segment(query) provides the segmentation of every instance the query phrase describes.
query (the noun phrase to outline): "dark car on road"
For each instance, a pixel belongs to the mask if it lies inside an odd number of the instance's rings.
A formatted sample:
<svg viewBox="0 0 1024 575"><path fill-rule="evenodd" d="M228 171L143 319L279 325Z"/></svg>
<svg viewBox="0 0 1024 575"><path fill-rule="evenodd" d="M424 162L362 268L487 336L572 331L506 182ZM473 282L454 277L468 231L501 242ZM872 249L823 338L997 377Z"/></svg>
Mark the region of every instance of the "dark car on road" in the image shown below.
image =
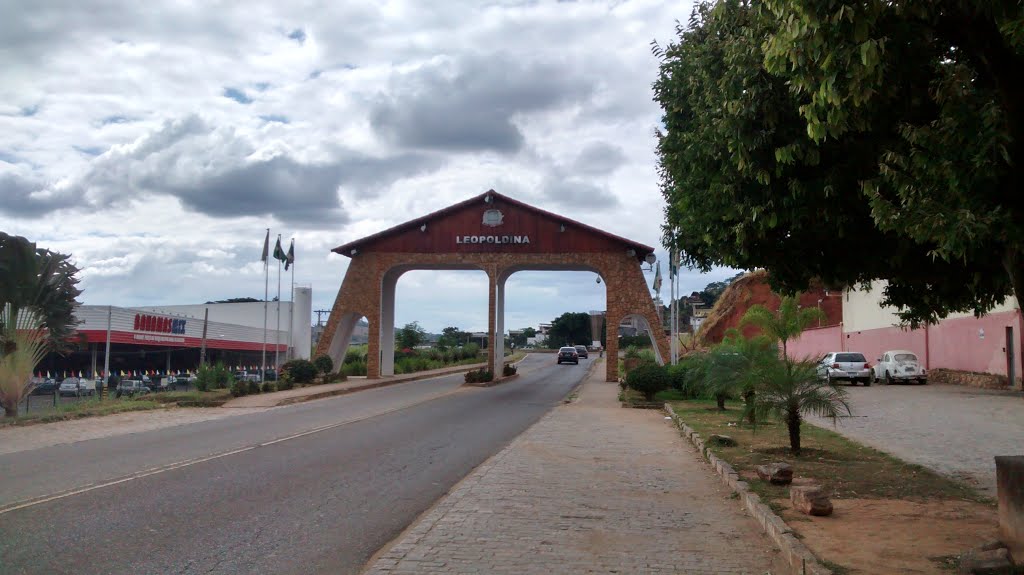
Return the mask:
<svg viewBox="0 0 1024 575"><path fill-rule="evenodd" d="M588 351L586 346L580 345L576 345L575 348L577 352L579 358L586 359L588 358Z"/></svg>
<svg viewBox="0 0 1024 575"><path fill-rule="evenodd" d="M557 364L568 363L578 364L579 360L579 356L575 347L567 347L569 346L560 348L557 357Z"/></svg>

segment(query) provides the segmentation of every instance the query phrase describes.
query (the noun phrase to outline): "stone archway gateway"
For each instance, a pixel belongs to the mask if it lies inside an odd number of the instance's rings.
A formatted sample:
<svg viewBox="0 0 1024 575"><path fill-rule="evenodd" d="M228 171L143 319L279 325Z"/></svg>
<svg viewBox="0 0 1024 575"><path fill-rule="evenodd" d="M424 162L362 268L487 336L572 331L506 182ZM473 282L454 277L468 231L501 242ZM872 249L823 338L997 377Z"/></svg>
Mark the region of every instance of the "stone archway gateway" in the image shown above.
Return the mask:
<svg viewBox="0 0 1024 575"><path fill-rule="evenodd" d="M489 369L497 374L504 356L504 308L506 280L515 272L531 270L590 271L599 274L606 287L606 317L609 333L615 334L619 324L626 316L640 316L650 327L655 353L661 363L669 354L669 344L639 266L654 249L490 191L476 197L378 233L338 247L332 251L352 258L317 349L317 354L328 354L340 369L355 323L364 315L369 323L367 373L370 378L394 374L394 319L396 283L402 274L414 270L482 270L489 279ZM606 350L610 358L617 357L618 343L615 336L608 338ZM617 380L617 361L607 361L606 380Z"/></svg>

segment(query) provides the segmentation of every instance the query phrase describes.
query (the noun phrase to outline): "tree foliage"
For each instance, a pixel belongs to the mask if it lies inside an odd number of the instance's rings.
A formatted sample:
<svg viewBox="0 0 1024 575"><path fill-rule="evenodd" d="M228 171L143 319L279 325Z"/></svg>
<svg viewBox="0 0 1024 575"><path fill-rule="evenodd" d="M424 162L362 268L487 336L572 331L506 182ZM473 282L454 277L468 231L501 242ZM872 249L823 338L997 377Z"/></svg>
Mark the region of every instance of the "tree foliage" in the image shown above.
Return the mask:
<svg viewBox="0 0 1024 575"><path fill-rule="evenodd" d="M662 64L653 91L664 112L658 148L662 192L667 202L664 242L682 249L686 265L705 270L720 264L742 269L767 268L774 287L790 292L805 288L814 277L829 285L850 285L888 278L883 303L903 308L903 318L911 322L932 321L954 311L983 312L1024 288L1022 209L1011 198L1021 187L1024 140L1024 7L1019 3L953 0L931 2L812 0L772 0L756 4L741 0L726 0L713 4L701 3L674 43L654 49Z"/></svg>
<svg viewBox="0 0 1024 575"><path fill-rule="evenodd" d="M81 293L76 276L79 270L71 263L69 256L39 248L25 238L0 232L0 403L8 416L16 416L18 402L31 392L30 383L33 369L49 350L66 350L76 325L72 310L80 303L76 299Z"/></svg>
<svg viewBox="0 0 1024 575"><path fill-rule="evenodd" d="M450 326L443 329L436 346L442 350L457 347L469 342L471 338L471 334L461 330L458 327Z"/></svg>
<svg viewBox="0 0 1024 575"><path fill-rule="evenodd" d="M741 320L741 325L755 325L759 327L764 335L772 341L779 342L782 347L781 351L783 359L788 357L788 342L796 338L807 328L813 324L827 318L821 309L816 307L808 308L799 308L799 295L782 296L778 310L774 312L759 303L748 308Z"/></svg>
<svg viewBox="0 0 1024 575"><path fill-rule="evenodd" d="M558 347L564 345L589 345L592 341L590 315L585 312L567 312L553 320L547 338L550 347Z"/></svg>
<svg viewBox="0 0 1024 575"><path fill-rule="evenodd" d="M426 331L415 321L404 325L396 334L396 342L400 349L412 349L424 342L426 338Z"/></svg>

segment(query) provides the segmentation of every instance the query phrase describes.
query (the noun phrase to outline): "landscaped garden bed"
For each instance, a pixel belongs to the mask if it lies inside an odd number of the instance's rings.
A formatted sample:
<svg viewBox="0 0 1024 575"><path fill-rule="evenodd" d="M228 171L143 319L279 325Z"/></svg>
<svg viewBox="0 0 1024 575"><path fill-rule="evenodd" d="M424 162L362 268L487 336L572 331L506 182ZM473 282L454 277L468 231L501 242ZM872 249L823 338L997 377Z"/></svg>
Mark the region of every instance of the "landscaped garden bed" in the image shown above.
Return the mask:
<svg viewBox="0 0 1024 575"><path fill-rule="evenodd" d="M849 440L832 431L809 424L802 425L802 448L800 457L790 454L787 426L775 421L760 421L756 426L741 421L742 403L727 401L725 412L718 409L714 400L670 401L679 418L706 439L714 435L726 435L737 441L734 447L707 444L710 451L731 465L768 506L781 516L814 554L836 573L932 573L956 569L959 554L998 537L995 504L962 483ZM788 463L793 469L793 484L819 484L830 493L834 509L830 516L816 517L797 512L791 505L788 485L773 485L757 478L756 466L776 462Z"/></svg>

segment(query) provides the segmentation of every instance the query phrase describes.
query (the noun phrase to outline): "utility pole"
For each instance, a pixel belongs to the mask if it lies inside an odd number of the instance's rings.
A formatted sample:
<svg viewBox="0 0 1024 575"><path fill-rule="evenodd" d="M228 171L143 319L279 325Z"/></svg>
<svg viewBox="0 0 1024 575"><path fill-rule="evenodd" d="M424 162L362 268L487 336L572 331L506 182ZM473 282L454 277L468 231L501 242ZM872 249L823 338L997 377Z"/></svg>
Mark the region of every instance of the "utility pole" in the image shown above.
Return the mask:
<svg viewBox="0 0 1024 575"><path fill-rule="evenodd" d="M318 326L322 326L321 315L324 314L329 314L331 310L315 310L314 313L316 313L318 317L317 324Z"/></svg>

